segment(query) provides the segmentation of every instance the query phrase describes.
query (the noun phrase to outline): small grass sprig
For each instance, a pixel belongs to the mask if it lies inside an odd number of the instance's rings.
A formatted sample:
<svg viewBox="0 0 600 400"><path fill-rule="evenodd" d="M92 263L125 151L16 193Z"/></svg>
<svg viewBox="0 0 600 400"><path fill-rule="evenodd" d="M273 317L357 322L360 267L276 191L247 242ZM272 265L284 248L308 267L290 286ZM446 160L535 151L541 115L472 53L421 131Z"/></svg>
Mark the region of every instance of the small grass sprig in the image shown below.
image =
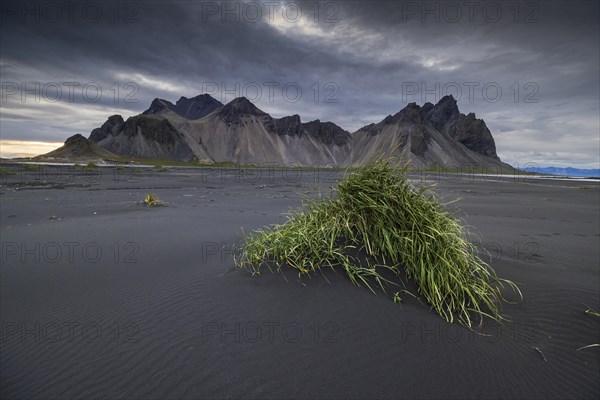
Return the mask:
<svg viewBox="0 0 600 400"><path fill-rule="evenodd" d="M589 307L588 307L585 312L586 315L590 315L596 317L600 317L600 312ZM578 348L577 351L589 348L596 347L600 347L600 344L598 343L594 343L596 344L592 344Z"/></svg>
<svg viewBox="0 0 600 400"><path fill-rule="evenodd" d="M154 207L164 205L164 202L159 199L155 194L147 194L144 200L144 204L149 207Z"/></svg>

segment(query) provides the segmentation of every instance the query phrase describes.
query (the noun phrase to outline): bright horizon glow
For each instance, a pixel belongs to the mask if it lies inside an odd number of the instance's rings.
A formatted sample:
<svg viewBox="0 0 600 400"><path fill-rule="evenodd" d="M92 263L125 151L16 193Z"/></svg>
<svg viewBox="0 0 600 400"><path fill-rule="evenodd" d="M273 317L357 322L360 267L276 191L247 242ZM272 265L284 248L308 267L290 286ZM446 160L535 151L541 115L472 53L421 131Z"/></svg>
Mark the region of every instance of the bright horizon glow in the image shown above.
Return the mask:
<svg viewBox="0 0 600 400"><path fill-rule="evenodd" d="M59 142L27 141L15 140L0 140L0 158L6 158L33 157L45 154L60 147L65 143ZM575 162L569 163L558 162L549 164L542 164L538 162L521 162L512 160L513 157L507 156L503 158L500 153L501 160L514 167L516 165L528 166L535 165L540 168L554 167L559 168L568 168L568 167L580 169L599 169L600 165L579 165Z"/></svg>
<svg viewBox="0 0 600 400"><path fill-rule="evenodd" d="M15 140L0 140L0 157L3 158L32 157L47 153L62 146L65 143L59 142L27 141Z"/></svg>

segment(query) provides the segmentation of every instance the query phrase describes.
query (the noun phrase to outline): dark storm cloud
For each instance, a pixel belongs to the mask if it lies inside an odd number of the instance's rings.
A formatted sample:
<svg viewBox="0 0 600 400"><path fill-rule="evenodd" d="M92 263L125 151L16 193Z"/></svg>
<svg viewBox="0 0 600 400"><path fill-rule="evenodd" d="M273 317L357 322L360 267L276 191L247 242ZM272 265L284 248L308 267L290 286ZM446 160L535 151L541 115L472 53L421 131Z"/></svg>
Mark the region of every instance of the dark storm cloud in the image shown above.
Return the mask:
<svg viewBox="0 0 600 400"><path fill-rule="evenodd" d="M181 95L189 97L223 83L228 92L214 94L220 101L229 101L238 95L255 96L257 86L263 90L257 105L276 117L297 113L306 121L315 118L331 120L352 131L365 124L375 122L405 106L407 102L436 101L447 92L460 96L459 103L462 112L474 112L486 121L496 139L500 156L507 161L549 163L558 162L591 166L598 165L599 53L598 2L478 2L334 1L330 2L296 1L286 9L263 1L249 2L151 1L80 3L69 16L64 2L50 2L62 8L63 15L54 22L44 2L2 2L2 15L0 64L4 93L12 93L4 83L80 82L82 86L94 82L102 87L102 96L93 102L78 90L70 100L65 93L56 103L19 98L20 92L2 99L2 139L41 140L59 141L77 131L86 133L114 112L129 116L144 110L155 96L174 101ZM300 100L293 101L295 84L303 91ZM94 6L102 12L101 18L93 14ZM502 92L500 98L493 98L498 87ZM288 83L287 99L281 88ZM273 99L269 98L269 87L273 87ZM256 18L255 10L262 12L262 18Z"/></svg>

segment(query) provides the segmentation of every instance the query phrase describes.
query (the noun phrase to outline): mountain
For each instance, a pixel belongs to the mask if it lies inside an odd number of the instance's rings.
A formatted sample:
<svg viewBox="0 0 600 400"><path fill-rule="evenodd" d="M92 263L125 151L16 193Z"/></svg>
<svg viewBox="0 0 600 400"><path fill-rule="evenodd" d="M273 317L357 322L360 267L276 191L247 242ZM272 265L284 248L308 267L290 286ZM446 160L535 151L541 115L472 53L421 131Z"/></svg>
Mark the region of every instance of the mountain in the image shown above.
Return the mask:
<svg viewBox="0 0 600 400"><path fill-rule="evenodd" d="M324 144L329 145L334 144L340 146L346 145L351 141L351 137L350 133L344 130L332 122L321 122L319 119L303 124L303 127L308 134Z"/></svg>
<svg viewBox="0 0 600 400"><path fill-rule="evenodd" d="M395 115L389 115L379 123L367 125L351 135L354 143L351 161L352 165L364 165L375 157L393 155L404 158L418 168L428 168L434 166L463 170L469 166L475 166L492 170L511 170L510 166L501 162L496 153L495 143L483 121L474 119L474 115L468 117L460 113L453 96L446 96L435 105L428 103L421 107L412 102Z"/></svg>
<svg viewBox="0 0 600 400"><path fill-rule="evenodd" d="M545 174L575 177L581 177L600 178L600 169L583 169L568 167L563 168L550 166L551 167L531 167L523 168L524 171Z"/></svg>
<svg viewBox="0 0 600 400"><path fill-rule="evenodd" d="M158 115L162 114L165 110L170 110L182 117L193 120L201 118L218 108L223 106L223 104L206 93L189 99L182 96L175 104L163 99L154 99L149 108L143 112L144 115L153 114Z"/></svg>
<svg viewBox="0 0 600 400"><path fill-rule="evenodd" d="M210 158L199 144L192 142L182 133L174 127L168 119L160 116L149 114L142 114L129 118L124 122L121 116L113 116L99 128L93 130L90 136L90 141L109 151L124 157L184 161L190 161L196 159L210 163Z"/></svg>
<svg viewBox="0 0 600 400"><path fill-rule="evenodd" d="M116 135L120 132L123 127L125 123L121 115L112 115L108 119L101 127L93 129L89 137L89 140L95 143L99 142L107 138L107 137Z"/></svg>
<svg viewBox="0 0 600 400"><path fill-rule="evenodd" d="M335 165L345 165L350 151L350 141L331 141L327 136L332 129L350 137L349 133L332 123L323 123L319 121L303 124L297 115L277 119L262 111L247 99L243 97L235 99L201 119L177 124L178 128L195 141L203 144L215 162L233 162L241 164L268 165L326 166Z"/></svg>
<svg viewBox="0 0 600 400"><path fill-rule="evenodd" d="M434 107L431 103L427 103L422 107L424 119L435 129L442 133L446 133L470 150L483 155L499 160L496 153L495 142L491 134L484 121L476 118L475 114L471 113L467 115L460 113L456 101L452 95L444 96Z"/></svg>
<svg viewBox="0 0 600 400"><path fill-rule="evenodd" d="M365 164L374 158L389 155L401 156L417 167L429 167L438 166L455 169L492 166L495 170L512 168L498 159L494 140L484 121L471 114L465 115L459 111L456 100L451 96L445 96L436 104L426 103L421 107L413 102L397 113L351 133L331 122L314 121L303 122L298 114L275 119L244 97L237 98L224 105L205 93L190 99L182 97L174 104L164 99L155 99L146 111L125 121L121 116L113 115L100 127L91 132L90 141L111 152L123 157L206 162L229 162L247 165L331 166L340 167Z"/></svg>
<svg viewBox="0 0 600 400"><path fill-rule="evenodd" d="M35 157L36 159L51 158L61 158L67 160L118 160L120 157L109 151L97 145L80 134L77 134L68 138L61 147L51 152Z"/></svg>

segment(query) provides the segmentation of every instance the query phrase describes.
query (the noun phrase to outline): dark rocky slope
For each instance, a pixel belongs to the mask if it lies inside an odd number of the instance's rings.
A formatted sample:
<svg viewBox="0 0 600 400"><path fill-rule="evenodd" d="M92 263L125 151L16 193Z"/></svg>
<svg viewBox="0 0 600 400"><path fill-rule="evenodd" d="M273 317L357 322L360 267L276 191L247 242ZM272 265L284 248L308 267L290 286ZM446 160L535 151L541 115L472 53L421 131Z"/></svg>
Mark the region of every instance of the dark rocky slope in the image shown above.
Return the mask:
<svg viewBox="0 0 600 400"><path fill-rule="evenodd" d="M377 123L368 125L351 134L333 123L316 120L304 123L298 114L275 119L242 96L224 105L206 94L189 99L182 97L174 104L162 99L155 99L147 111L126 121L118 115L112 116L99 128L92 130L90 141L120 156L183 161L198 160L202 162L229 162L258 165L339 166L362 165L377 157L389 155L401 156L420 167L441 166L451 168L462 168L467 164L475 167L498 166L505 170L511 168L498 159L494 140L484 121L476 118L474 114L462 115L453 96L445 96L436 104L426 103L421 107L414 103Z"/></svg>
<svg viewBox="0 0 600 400"><path fill-rule="evenodd" d="M64 143L64 145L53 151L36 157L36 159L46 159L50 158L57 159L64 159L65 161L90 160L119 160L119 157L113 153L97 145L80 134L76 134L68 138Z"/></svg>

